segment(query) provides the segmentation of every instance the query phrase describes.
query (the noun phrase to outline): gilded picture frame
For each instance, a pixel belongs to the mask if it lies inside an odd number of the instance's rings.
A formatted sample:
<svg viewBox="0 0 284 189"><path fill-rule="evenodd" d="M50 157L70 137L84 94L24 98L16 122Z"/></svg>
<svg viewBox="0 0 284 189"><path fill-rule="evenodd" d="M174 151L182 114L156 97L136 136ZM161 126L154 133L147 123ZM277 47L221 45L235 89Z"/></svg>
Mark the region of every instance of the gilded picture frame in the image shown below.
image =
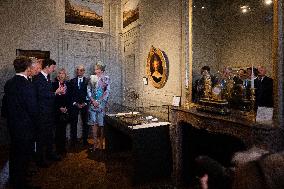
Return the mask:
<svg viewBox="0 0 284 189"><path fill-rule="evenodd" d="M165 86L167 79L168 75L168 71L167 64L164 54L161 50L152 46L148 55L147 61L146 70L147 75L150 82L155 88L159 89Z"/></svg>

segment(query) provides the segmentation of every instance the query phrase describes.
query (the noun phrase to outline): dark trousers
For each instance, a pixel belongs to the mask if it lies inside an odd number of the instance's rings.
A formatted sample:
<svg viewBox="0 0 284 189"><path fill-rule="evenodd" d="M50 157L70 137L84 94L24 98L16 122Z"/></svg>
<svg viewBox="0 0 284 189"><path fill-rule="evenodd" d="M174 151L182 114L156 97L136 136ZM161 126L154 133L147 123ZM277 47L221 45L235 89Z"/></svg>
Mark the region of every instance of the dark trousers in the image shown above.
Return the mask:
<svg viewBox="0 0 284 189"><path fill-rule="evenodd" d="M54 114L47 114L45 115L40 117L39 123L37 131L38 131L37 136L37 150L38 158L39 162L45 161L45 160L54 155L54 148L53 146L55 142L54 136L55 132L55 125L54 118Z"/></svg>
<svg viewBox="0 0 284 189"><path fill-rule="evenodd" d="M27 174L32 155L33 147L33 139L31 138L21 137L23 138L18 138L11 136L10 152L9 165L9 172L10 182L13 187L13 188L18 189L26 188L28 184L27 179Z"/></svg>
<svg viewBox="0 0 284 189"><path fill-rule="evenodd" d="M72 108L71 119L71 141L74 145L77 141L77 131L78 115L81 114L82 122L82 127L83 133L82 131L83 144L86 144L87 142L89 131L89 125L87 124L88 114L88 110L86 105L84 108L80 109L76 107L74 107Z"/></svg>
<svg viewBox="0 0 284 189"><path fill-rule="evenodd" d="M66 151L66 129L68 122L67 120L65 121L60 120L60 117L58 117L58 119L56 121L56 127L55 136L56 152L60 154L67 152Z"/></svg>

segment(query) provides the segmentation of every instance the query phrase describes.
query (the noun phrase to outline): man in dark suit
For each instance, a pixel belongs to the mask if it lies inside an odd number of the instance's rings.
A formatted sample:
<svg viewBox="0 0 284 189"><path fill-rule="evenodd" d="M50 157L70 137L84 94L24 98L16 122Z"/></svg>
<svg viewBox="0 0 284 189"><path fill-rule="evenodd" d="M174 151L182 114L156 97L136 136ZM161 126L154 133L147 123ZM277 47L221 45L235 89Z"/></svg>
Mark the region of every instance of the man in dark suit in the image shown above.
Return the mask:
<svg viewBox="0 0 284 189"><path fill-rule="evenodd" d="M74 78L70 80L70 88L69 93L70 91L71 105L71 144L74 148L74 146L77 142L77 130L78 116L81 112L81 116L83 125L83 145L87 145L88 143L87 138L88 140L89 126L87 123L87 118L88 114L87 109L87 90L88 80L85 76L84 78L85 69L83 65L79 65L78 67L77 65L76 71L77 77Z"/></svg>
<svg viewBox="0 0 284 189"><path fill-rule="evenodd" d="M17 74L11 79L7 81L4 88L6 100L6 111L8 127L11 140L10 147L9 171L10 181L11 185L15 188L31 188L26 180L28 167L32 155L33 147L35 125L38 109L36 98L36 94L34 88L32 84L28 79L32 63L31 59L24 57L19 57L14 60L13 66Z"/></svg>
<svg viewBox="0 0 284 189"><path fill-rule="evenodd" d="M211 79L212 87L217 83L216 78L212 75L211 75L210 71L210 67L208 66L203 66L200 71L201 77L195 81L192 91L192 97L194 102L198 102L200 99L200 98L204 97L204 78L205 74L209 74Z"/></svg>
<svg viewBox="0 0 284 189"><path fill-rule="evenodd" d="M35 58L31 60L33 61L32 62L31 73L29 79L31 81L32 81L34 77L40 73L42 68L42 63L43 59L39 59Z"/></svg>
<svg viewBox="0 0 284 189"><path fill-rule="evenodd" d="M258 76L255 80L255 85L256 91L255 96L256 94L256 106L259 107L273 107L273 79L266 76L266 70L264 66L260 66L258 69Z"/></svg>
<svg viewBox="0 0 284 189"><path fill-rule="evenodd" d="M47 167L47 160L55 161L60 159L55 153L53 148L54 140L55 122L54 117L55 119L54 105L55 95L58 94L64 93L64 89L59 88L53 93L52 85L49 75L55 70L56 64L55 60L49 59L45 59L42 63L42 69L40 73L33 78L33 83L35 86L38 101L39 109L38 123L37 136L37 145L38 161L38 165L42 167Z"/></svg>

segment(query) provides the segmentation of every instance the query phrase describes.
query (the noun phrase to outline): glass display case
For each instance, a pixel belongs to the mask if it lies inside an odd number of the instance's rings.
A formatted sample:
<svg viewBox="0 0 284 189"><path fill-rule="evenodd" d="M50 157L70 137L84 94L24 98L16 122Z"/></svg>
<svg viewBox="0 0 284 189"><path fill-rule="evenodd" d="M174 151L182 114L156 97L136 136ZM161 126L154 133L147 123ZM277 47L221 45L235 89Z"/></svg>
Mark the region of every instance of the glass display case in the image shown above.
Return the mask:
<svg viewBox="0 0 284 189"><path fill-rule="evenodd" d="M153 178L166 177L170 177L172 168L172 156L169 132L170 121L169 116L170 106L156 106L132 108L117 104L113 104L110 108L105 118L105 122L106 150L111 153L129 151L131 155L131 159L130 163L134 169L131 169L132 180L133 184L152 180Z"/></svg>

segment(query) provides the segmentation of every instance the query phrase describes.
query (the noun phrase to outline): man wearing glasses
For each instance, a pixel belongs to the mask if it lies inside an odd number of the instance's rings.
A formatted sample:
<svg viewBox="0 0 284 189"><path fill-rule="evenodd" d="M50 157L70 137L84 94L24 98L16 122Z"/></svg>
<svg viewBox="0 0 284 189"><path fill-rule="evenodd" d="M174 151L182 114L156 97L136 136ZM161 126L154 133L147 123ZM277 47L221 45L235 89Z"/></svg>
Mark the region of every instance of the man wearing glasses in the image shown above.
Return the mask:
<svg viewBox="0 0 284 189"><path fill-rule="evenodd" d="M76 69L76 77L70 80L70 99L72 104L71 105L71 116L70 114L71 120L71 133L70 131L71 137L71 146L74 148L77 142L77 131L78 115L81 114L83 133L83 137L82 135L83 141L83 146L88 145L88 143L87 138L88 140L89 127L87 123L87 93L87 89L88 79L84 76L85 72L85 68L83 65L79 65Z"/></svg>

